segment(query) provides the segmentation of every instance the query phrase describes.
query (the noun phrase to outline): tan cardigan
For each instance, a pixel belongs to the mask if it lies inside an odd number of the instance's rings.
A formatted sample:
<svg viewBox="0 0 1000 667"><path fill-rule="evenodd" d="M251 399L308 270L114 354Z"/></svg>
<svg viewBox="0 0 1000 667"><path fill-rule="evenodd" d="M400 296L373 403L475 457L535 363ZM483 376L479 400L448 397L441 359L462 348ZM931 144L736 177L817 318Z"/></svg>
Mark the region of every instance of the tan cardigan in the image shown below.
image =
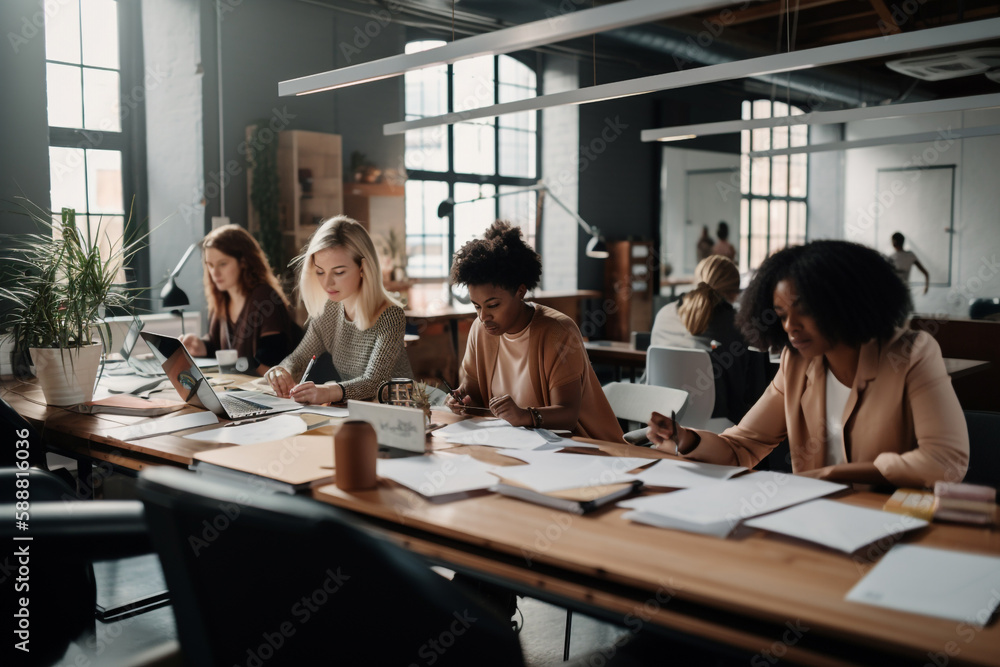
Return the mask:
<svg viewBox="0 0 1000 667"><path fill-rule="evenodd" d="M969 443L965 418L949 378L937 342L927 333L898 329L893 339L883 345L874 340L862 345L856 377L843 414L843 437L847 462L872 462L885 478L895 486L930 487L939 479L957 483L964 478L968 465ZM769 387L740 423L718 435L698 430L702 442L686 457L696 460L753 467L787 436L789 440L792 469L797 472L824 467L826 450L826 365L823 357L808 360L788 347L782 353L780 369Z"/></svg>
<svg viewBox="0 0 1000 667"><path fill-rule="evenodd" d="M527 372L536 395L542 398L543 407L552 405L552 390L578 380L582 387L581 405L577 424L573 431L574 435L607 441L622 442L623 433L591 365L578 328L573 320L552 308L536 304L534 314L529 325ZM462 368L462 379L470 396L481 405L488 405L492 397L491 386L497 362L500 337L488 334L478 319L472 324Z"/></svg>

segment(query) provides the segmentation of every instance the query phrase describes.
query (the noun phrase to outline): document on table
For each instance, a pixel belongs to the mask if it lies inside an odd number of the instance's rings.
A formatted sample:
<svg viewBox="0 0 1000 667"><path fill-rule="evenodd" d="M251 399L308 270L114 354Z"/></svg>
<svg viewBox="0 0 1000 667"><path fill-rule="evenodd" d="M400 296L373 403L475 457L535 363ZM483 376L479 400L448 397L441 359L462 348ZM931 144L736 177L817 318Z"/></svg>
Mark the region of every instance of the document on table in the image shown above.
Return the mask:
<svg viewBox="0 0 1000 667"><path fill-rule="evenodd" d="M656 526L725 537L743 520L828 495L848 488L844 485L789 474L768 472L756 472L732 479L665 494L631 499L621 502L619 506L635 510L622 516L629 520Z"/></svg>
<svg viewBox="0 0 1000 667"><path fill-rule="evenodd" d="M510 423L505 420L494 418L474 418L460 421L450 424L438 430L437 434L442 436L455 435L464 435L470 433L478 432L484 429L503 427L513 427Z"/></svg>
<svg viewBox="0 0 1000 667"><path fill-rule="evenodd" d="M547 439L537 432L529 429L511 426L505 422L501 422L505 425L497 426L492 426L470 430L464 433L454 432L445 435L445 441L452 444L471 445L479 445L511 449L534 449L548 443Z"/></svg>
<svg viewBox="0 0 1000 667"><path fill-rule="evenodd" d="M349 411L347 407L314 405L309 405L297 410L291 412L294 413L299 412L313 414L318 414L336 418L343 418L349 416Z"/></svg>
<svg viewBox="0 0 1000 667"><path fill-rule="evenodd" d="M835 501L820 499L798 505L778 512L746 521L744 525L785 535L812 542L847 553L852 553L873 542L927 526L928 522L919 518L850 505Z"/></svg>
<svg viewBox="0 0 1000 667"><path fill-rule="evenodd" d="M592 455L546 452L540 456L531 452L528 465L503 467L496 472L503 478L543 493L562 490L635 481L636 477L628 472L642 465L650 463L652 459L628 457L590 456Z"/></svg>
<svg viewBox="0 0 1000 667"><path fill-rule="evenodd" d="M846 600L913 613L948 619L981 627L987 623L1000 602L1000 557L979 555L950 550L910 545L896 545L847 593Z"/></svg>
<svg viewBox="0 0 1000 667"><path fill-rule="evenodd" d="M690 488L709 484L728 479L747 470L747 468L669 459L663 459L635 476L649 486L653 486L673 488Z"/></svg>
<svg viewBox="0 0 1000 667"><path fill-rule="evenodd" d="M303 419L294 415L285 414L260 420L250 420L245 425L234 421L232 426L227 426L199 432L184 436L186 438L200 441L239 445L247 445L282 440L306 432L308 425Z"/></svg>
<svg viewBox="0 0 1000 667"><path fill-rule="evenodd" d="M377 459L377 476L392 480L422 495L430 498L489 488L497 483L497 477L489 473L498 467L477 460L467 455L443 454L430 455L393 459Z"/></svg>
<svg viewBox="0 0 1000 667"><path fill-rule="evenodd" d="M206 410L167 418L160 418L110 430L105 434L109 437L124 441L129 441L218 423L218 417L213 413Z"/></svg>

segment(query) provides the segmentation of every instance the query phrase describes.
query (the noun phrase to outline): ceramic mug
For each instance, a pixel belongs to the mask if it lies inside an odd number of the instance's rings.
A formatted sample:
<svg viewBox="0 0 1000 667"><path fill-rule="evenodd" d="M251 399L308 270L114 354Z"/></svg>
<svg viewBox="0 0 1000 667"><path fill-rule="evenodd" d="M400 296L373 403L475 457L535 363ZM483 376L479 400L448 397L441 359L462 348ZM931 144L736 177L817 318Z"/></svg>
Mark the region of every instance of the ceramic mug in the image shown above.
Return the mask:
<svg viewBox="0 0 1000 667"><path fill-rule="evenodd" d="M371 489L376 488L376 462L378 447L376 432L370 423L357 420L349 420L341 424L334 437L334 453L335 483L338 488L349 491Z"/></svg>
<svg viewBox="0 0 1000 667"><path fill-rule="evenodd" d="M412 406L414 400L415 388L414 381L409 378L393 378L382 383L377 390L376 395L378 402L387 404L403 406Z"/></svg>

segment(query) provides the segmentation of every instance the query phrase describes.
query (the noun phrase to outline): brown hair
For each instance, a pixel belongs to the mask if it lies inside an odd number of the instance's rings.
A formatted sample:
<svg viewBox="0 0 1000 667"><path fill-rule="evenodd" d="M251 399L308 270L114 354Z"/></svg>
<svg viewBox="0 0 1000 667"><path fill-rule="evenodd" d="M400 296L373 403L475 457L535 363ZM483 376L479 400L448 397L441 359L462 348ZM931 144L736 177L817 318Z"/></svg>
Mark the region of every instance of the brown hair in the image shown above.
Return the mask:
<svg viewBox="0 0 1000 667"><path fill-rule="evenodd" d="M249 295L259 284L266 283L279 295L286 307L290 305L261 248L255 239L243 228L235 224L229 224L213 230L201 242L204 263L204 251L213 248L237 260L240 267L239 286L244 295ZM203 274L203 281L206 299L210 312L224 316L229 299L228 293L219 290L211 279L209 273L206 269Z"/></svg>
<svg viewBox="0 0 1000 667"><path fill-rule="evenodd" d="M740 278L737 266L729 258L719 255L713 255L701 261L697 266L695 273L696 287L684 295L682 304L678 307L678 313L687 330L693 335L700 335L707 329L714 309L724 298L726 293L738 290Z"/></svg>

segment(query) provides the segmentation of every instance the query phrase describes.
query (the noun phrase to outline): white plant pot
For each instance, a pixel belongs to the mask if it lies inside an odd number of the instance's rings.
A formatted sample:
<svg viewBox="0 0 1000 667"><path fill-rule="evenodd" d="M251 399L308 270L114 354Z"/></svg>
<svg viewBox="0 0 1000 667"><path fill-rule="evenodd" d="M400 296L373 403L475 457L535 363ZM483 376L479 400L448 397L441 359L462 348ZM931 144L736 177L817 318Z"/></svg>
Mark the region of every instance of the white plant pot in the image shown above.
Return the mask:
<svg viewBox="0 0 1000 667"><path fill-rule="evenodd" d="M35 368L35 373L44 394L47 404L58 406L75 405L92 400L94 387L100 363L102 348L101 343L95 343L78 349L46 348L31 348L30 352Z"/></svg>

